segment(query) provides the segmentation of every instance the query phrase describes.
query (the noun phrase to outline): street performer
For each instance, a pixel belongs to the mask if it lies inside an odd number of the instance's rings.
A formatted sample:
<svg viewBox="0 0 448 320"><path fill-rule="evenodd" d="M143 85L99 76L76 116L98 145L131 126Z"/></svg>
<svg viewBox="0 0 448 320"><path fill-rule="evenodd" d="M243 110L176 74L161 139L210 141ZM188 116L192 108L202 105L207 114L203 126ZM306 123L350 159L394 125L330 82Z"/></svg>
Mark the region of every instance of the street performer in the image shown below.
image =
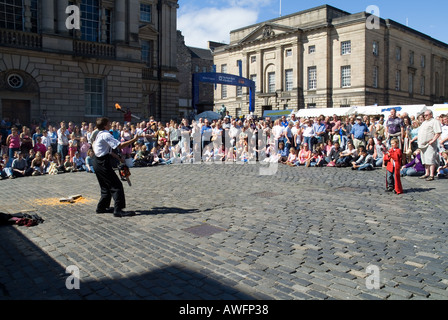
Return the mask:
<svg viewBox="0 0 448 320"><path fill-rule="evenodd" d="M96 213L112 213L113 211L115 217L122 217L136 215L132 212L126 212L122 211L126 206L124 189L119 177L115 173L112 166L112 162L114 155L112 150L119 148L122 149L136 142L140 136L138 134L130 140L123 142L116 140L110 132L111 126L110 119L103 117L97 119L96 125L99 132L98 133L93 143L94 158L93 163L94 170L101 189L101 197L97 206ZM114 207L110 209L110 203L113 196L114 202Z"/></svg>

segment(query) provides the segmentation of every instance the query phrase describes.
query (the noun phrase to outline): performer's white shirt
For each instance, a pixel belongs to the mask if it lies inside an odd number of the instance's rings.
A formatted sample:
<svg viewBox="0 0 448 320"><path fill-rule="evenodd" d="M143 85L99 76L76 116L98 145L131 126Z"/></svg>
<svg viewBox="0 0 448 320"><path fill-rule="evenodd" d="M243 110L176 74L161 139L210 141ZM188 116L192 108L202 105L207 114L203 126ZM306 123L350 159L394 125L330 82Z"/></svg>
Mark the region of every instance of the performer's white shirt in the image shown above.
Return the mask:
<svg viewBox="0 0 448 320"><path fill-rule="evenodd" d="M109 131L105 130L100 132L99 132L93 144L93 150L95 154L96 157L101 157L111 153L112 149L116 149L120 144L121 142L115 139Z"/></svg>

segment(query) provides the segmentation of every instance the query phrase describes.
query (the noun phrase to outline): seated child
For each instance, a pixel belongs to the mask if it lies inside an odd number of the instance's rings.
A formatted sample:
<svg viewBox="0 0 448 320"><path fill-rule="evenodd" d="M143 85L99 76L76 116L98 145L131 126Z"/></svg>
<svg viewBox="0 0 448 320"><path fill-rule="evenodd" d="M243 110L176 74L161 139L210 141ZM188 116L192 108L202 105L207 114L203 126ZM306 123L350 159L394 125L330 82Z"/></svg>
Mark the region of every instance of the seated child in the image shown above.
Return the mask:
<svg viewBox="0 0 448 320"><path fill-rule="evenodd" d="M85 164L86 172L93 173L94 173L93 162L93 157L94 153L92 149L89 149L87 152L87 156L85 160Z"/></svg>
<svg viewBox="0 0 448 320"><path fill-rule="evenodd" d="M447 176L448 174L448 150L444 150L441 154L442 157L440 166L439 167L437 170L437 177L439 178L443 178Z"/></svg>

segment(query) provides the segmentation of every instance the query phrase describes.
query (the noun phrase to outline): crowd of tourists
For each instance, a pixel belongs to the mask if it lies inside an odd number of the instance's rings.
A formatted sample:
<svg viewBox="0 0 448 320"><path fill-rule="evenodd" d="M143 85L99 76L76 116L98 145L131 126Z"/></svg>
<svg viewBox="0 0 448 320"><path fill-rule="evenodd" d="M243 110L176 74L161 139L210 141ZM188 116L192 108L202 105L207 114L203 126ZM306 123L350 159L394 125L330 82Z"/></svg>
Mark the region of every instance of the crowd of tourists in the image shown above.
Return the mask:
<svg viewBox="0 0 448 320"><path fill-rule="evenodd" d="M110 132L117 140L129 141L136 135L143 135L134 144L120 151L119 156L129 166L141 167L204 162L277 163L290 166L321 167L338 167L361 171L384 167L384 155L391 146L391 140L395 138L402 153L401 175L422 176L428 180L444 177L448 174L448 115L443 115L434 119L430 110L415 117L392 110L386 120L383 115L373 116L364 115L300 118L293 114L274 120L249 116L242 118L232 118L229 114L217 120L206 119L174 121L163 123L150 117L148 121L133 122L129 121L113 121ZM86 122L77 124L63 121L58 124L43 122L28 127L6 118L1 121L0 133L1 149L1 179L82 171L93 174L92 160L94 156L92 146L95 136L95 124ZM435 134L436 148L431 156L434 162L430 164L421 157L428 149L427 143ZM424 125L430 119L438 125L430 132L428 141L421 141L428 130ZM425 134L421 131L424 126Z"/></svg>

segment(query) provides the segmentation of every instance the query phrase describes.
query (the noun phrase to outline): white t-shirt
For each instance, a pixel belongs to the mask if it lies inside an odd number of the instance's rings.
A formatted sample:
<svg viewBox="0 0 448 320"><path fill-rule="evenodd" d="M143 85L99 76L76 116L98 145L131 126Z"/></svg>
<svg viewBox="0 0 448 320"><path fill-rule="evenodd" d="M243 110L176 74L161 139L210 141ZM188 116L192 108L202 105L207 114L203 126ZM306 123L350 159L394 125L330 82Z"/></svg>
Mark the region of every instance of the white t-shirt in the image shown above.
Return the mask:
<svg viewBox="0 0 448 320"><path fill-rule="evenodd" d="M115 139L109 131L105 130L100 132L99 132L93 144L93 150L96 156L96 157L100 157L104 156L108 154L113 150L111 149L116 149L120 144L121 142Z"/></svg>

